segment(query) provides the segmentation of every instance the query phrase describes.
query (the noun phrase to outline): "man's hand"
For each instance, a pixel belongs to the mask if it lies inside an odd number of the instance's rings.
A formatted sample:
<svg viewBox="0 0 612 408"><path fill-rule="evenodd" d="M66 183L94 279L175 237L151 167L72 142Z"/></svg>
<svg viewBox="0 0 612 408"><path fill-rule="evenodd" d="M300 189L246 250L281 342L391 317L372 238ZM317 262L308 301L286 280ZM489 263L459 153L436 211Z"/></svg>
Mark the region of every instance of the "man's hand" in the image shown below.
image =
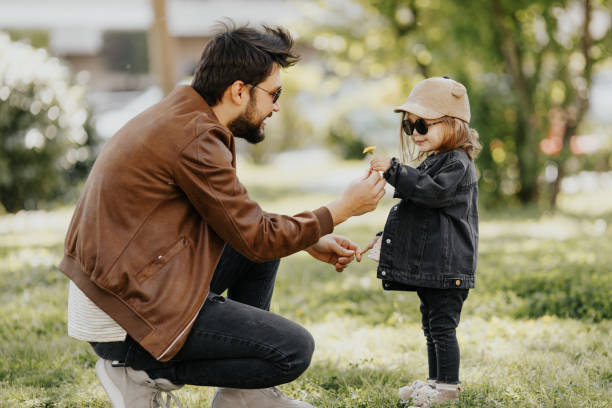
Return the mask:
<svg viewBox="0 0 612 408"><path fill-rule="evenodd" d="M375 158L370 161L370 168L373 170L383 172L387 171L391 165L391 159L385 158Z"/></svg>
<svg viewBox="0 0 612 408"><path fill-rule="evenodd" d="M345 237L333 234L329 234L320 238L318 242L306 249L306 250L310 255L319 260L334 265L337 272L342 272L353 259L356 254L359 262L361 259L361 251L358 245L353 242L349 239Z"/></svg>
<svg viewBox="0 0 612 408"><path fill-rule="evenodd" d="M384 196L385 192L384 188L386 181L381 177L379 173L368 169L364 176L351 182L348 187L344 190L340 198L327 205L333 219L334 225L337 225L352 216L361 215L367 212L373 211L376 207L380 199Z"/></svg>

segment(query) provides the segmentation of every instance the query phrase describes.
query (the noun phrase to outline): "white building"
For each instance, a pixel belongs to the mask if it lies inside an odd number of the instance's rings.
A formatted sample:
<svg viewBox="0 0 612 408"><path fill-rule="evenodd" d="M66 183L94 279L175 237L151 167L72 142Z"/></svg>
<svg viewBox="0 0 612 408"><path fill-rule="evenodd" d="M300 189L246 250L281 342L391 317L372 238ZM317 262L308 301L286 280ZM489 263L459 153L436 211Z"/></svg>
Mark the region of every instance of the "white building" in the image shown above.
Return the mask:
<svg viewBox="0 0 612 408"><path fill-rule="evenodd" d="M142 67L143 44L149 43L149 57L154 50L150 49L152 41L147 41L154 19L152 0L0 0L0 29L19 35L36 33L51 52L69 62L75 72L88 71L91 76L90 86L92 90L111 90L142 89L154 84L155 78ZM176 81L192 73L204 45L217 22L229 16L237 23L257 23L284 24L300 15L295 2L285 0L166 0L167 25L175 56ZM128 52L140 46L140 52Z"/></svg>

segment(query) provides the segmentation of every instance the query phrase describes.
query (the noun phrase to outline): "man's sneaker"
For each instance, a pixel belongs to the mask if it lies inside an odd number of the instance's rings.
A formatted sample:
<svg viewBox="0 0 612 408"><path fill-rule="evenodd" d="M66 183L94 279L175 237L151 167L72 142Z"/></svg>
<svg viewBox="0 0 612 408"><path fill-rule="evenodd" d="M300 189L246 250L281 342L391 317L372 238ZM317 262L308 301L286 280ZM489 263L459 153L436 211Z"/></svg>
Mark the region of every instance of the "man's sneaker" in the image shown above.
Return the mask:
<svg viewBox="0 0 612 408"><path fill-rule="evenodd" d="M428 387L431 389L435 389L435 380L429 380L425 382L421 380L416 380L408 386L401 387L398 391L399 397L402 401L408 401L413 395L415 391L423 387Z"/></svg>
<svg viewBox="0 0 612 408"><path fill-rule="evenodd" d="M310 404L300 401L290 399L274 386L273 388L255 389L217 388L212 401L211 408L314 408Z"/></svg>
<svg viewBox="0 0 612 408"><path fill-rule="evenodd" d="M111 401L114 408L170 408L173 400L178 408L182 408L180 402L170 391L176 390L182 387L176 385L165 379L151 379L145 371L135 370L129 367L113 367L111 361L100 359L96 364L96 373ZM165 402L162 393L167 393Z"/></svg>

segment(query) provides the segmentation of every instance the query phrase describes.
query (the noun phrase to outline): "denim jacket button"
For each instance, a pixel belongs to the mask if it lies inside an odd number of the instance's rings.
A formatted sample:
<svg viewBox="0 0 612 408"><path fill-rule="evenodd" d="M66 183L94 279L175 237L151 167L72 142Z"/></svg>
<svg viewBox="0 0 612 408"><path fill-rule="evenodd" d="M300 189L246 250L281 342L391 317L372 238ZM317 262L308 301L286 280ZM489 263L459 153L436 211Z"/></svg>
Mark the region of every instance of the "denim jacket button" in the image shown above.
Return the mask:
<svg viewBox="0 0 612 408"><path fill-rule="evenodd" d="M386 271L382 271L381 274L382 276L386 276Z"/></svg>
<svg viewBox="0 0 612 408"><path fill-rule="evenodd" d="M456 280L455 282L456 286L460 286L461 282L461 280Z"/></svg>
<svg viewBox="0 0 612 408"><path fill-rule="evenodd" d="M391 239L386 239L386 243L389 244L391 243Z"/></svg>
<svg viewBox="0 0 612 408"><path fill-rule="evenodd" d="M389 283L384 283L384 286L387 288L390 286Z"/></svg>

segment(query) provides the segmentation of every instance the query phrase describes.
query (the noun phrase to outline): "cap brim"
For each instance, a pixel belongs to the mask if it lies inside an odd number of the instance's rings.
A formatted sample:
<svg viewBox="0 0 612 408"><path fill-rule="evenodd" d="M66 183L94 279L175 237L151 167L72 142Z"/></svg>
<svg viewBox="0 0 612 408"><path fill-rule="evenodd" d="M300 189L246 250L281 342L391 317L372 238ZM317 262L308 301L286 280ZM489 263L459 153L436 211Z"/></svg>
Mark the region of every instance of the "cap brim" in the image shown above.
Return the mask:
<svg viewBox="0 0 612 408"><path fill-rule="evenodd" d="M406 102L406 103L394 109L394 112L408 112L425 119L436 119L444 116L444 114L431 109L426 108L419 104L412 102Z"/></svg>

